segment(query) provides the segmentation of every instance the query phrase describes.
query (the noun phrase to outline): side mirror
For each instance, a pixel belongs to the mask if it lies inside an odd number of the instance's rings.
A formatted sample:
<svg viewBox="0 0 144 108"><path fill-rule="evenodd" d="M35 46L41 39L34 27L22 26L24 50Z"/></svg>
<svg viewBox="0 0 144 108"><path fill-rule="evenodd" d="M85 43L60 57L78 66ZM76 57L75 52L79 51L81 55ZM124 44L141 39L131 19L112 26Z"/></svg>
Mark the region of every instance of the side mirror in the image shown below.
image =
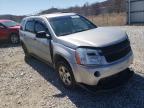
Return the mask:
<svg viewBox="0 0 144 108"><path fill-rule="evenodd" d="M41 32L36 33L36 37L39 38L46 39L50 39L50 35L48 34L44 31L39 31Z"/></svg>

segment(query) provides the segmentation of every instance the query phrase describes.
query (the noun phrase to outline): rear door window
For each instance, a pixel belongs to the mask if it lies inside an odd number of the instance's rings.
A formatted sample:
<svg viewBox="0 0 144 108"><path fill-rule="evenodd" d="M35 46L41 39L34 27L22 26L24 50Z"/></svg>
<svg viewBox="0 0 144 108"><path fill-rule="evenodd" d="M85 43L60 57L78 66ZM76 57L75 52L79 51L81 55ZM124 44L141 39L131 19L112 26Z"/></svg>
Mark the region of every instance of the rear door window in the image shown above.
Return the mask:
<svg viewBox="0 0 144 108"><path fill-rule="evenodd" d="M28 21L26 24L25 29L26 31L34 33L34 29L35 21Z"/></svg>

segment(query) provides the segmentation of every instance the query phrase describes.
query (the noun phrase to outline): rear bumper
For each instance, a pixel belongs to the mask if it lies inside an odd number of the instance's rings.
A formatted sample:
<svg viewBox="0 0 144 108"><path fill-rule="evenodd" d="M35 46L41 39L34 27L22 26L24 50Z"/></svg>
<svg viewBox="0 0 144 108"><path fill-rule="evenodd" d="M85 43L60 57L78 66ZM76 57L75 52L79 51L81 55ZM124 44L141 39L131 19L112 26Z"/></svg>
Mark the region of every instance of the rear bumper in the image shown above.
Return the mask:
<svg viewBox="0 0 144 108"><path fill-rule="evenodd" d="M123 71L128 68L133 61L133 54L131 51L128 55L117 62L109 65L106 65L98 67L91 66L91 67L84 66L78 65L76 64L73 68L74 75L76 80L76 82L85 84L90 85L98 85L100 81L102 81L104 79L117 74ZM97 77L95 74L97 71L99 74Z"/></svg>

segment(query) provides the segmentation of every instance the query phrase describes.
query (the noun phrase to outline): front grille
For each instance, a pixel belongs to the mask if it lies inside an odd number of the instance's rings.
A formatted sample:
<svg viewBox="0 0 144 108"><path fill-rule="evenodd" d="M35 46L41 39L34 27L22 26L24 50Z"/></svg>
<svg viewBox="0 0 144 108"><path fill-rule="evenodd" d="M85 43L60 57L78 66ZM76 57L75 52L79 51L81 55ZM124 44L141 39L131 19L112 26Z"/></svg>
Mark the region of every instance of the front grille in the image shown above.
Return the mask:
<svg viewBox="0 0 144 108"><path fill-rule="evenodd" d="M120 72L114 75L101 79L98 84L97 87L102 87L106 89L107 88L113 88L117 86L123 85L125 83L133 76L134 72L129 70L130 69L126 69L126 70Z"/></svg>
<svg viewBox="0 0 144 108"><path fill-rule="evenodd" d="M106 77L101 79L96 86L92 86L83 84L86 89L94 93L97 91L102 91L109 90L115 88L119 88L119 87L124 85L125 84L131 79L134 74L134 72L129 69L126 69L118 73L111 76Z"/></svg>
<svg viewBox="0 0 144 108"><path fill-rule="evenodd" d="M102 50L102 55L105 56L105 57L108 63L109 62L110 63L120 59L126 56L131 50L130 43L128 39L126 39L126 40L121 42L117 44L106 47L103 47Z"/></svg>

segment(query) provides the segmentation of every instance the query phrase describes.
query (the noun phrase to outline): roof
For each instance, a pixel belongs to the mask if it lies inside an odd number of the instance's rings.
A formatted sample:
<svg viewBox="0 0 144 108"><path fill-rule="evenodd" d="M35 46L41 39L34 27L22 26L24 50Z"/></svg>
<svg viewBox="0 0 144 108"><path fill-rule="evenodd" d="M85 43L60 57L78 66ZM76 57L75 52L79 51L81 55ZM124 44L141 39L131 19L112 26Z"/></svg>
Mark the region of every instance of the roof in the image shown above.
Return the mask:
<svg viewBox="0 0 144 108"><path fill-rule="evenodd" d="M11 21L11 20L4 19L0 19L0 22L4 22Z"/></svg>
<svg viewBox="0 0 144 108"><path fill-rule="evenodd" d="M44 18L51 18L58 17L67 16L76 15L76 13L54 13L50 14L46 14L40 15L35 16L37 15L25 17L23 20L31 19L32 17L32 19L35 18L41 18L39 17Z"/></svg>
<svg viewBox="0 0 144 108"><path fill-rule="evenodd" d="M76 13L54 13L50 14L41 15L39 16L49 18L58 17L65 16L76 15Z"/></svg>

